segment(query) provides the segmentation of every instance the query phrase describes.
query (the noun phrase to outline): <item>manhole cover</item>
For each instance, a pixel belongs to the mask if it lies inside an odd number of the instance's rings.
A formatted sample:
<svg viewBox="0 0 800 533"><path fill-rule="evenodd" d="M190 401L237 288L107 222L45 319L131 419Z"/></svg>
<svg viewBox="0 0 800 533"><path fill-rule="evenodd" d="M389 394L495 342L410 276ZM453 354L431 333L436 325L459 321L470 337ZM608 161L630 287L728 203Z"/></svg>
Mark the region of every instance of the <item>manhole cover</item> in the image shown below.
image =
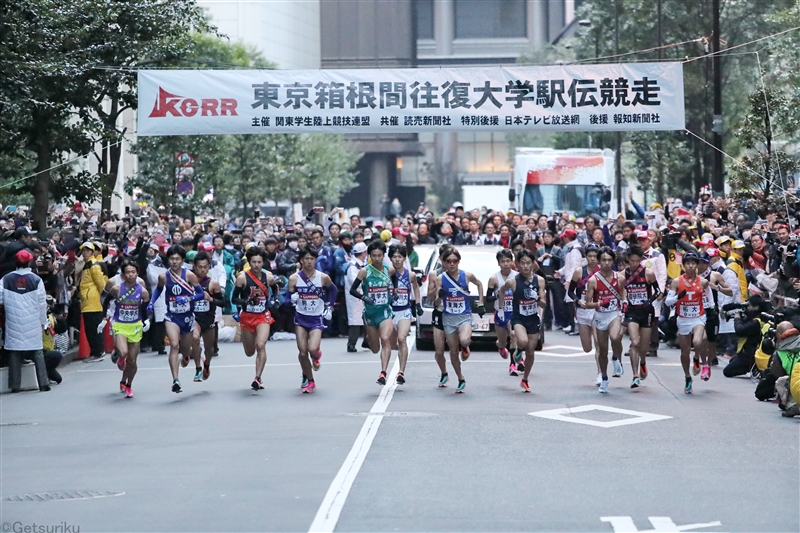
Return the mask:
<svg viewBox="0 0 800 533"><path fill-rule="evenodd" d="M424 412L398 412L388 411L383 413L358 412L348 413L343 413L347 416L367 416L371 414L377 415L381 415L387 417L427 417L436 416L436 413Z"/></svg>
<svg viewBox="0 0 800 533"><path fill-rule="evenodd" d="M15 423L0 423L0 427L21 426L33 426L38 424L39 423L31 422L19 422Z"/></svg>
<svg viewBox="0 0 800 533"><path fill-rule="evenodd" d="M73 491L51 492L24 494L4 497L2 501L21 502L33 502L63 500L78 500L120 496L125 494L124 492L106 491L82 491Z"/></svg>

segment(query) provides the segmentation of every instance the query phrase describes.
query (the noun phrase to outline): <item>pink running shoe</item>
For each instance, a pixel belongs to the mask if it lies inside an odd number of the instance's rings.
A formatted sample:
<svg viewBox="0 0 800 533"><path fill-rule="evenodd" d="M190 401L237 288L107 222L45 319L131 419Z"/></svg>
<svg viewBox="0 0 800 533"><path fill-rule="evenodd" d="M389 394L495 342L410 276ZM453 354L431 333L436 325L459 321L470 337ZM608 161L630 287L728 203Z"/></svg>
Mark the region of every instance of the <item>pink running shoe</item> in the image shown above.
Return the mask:
<svg viewBox="0 0 800 533"><path fill-rule="evenodd" d="M517 368L516 364L512 361L509 367L509 375L512 376L518 376Z"/></svg>
<svg viewBox="0 0 800 533"><path fill-rule="evenodd" d="M509 350L505 348L504 348L500 350L499 351L500 356L504 359L508 359L508 358L510 354Z"/></svg>
<svg viewBox="0 0 800 533"><path fill-rule="evenodd" d="M313 393L316 387L315 382L313 381L309 381L307 385L302 389L304 394L305 393L309 393L307 394Z"/></svg>
<svg viewBox="0 0 800 533"><path fill-rule="evenodd" d="M316 354L311 356L313 369L316 371L319 370L320 366L320 360L322 356L322 352L320 348Z"/></svg>
<svg viewBox="0 0 800 533"><path fill-rule="evenodd" d="M706 381L710 380L711 371L710 366L706 365L705 364L702 368L700 375L701 380Z"/></svg>
<svg viewBox="0 0 800 533"><path fill-rule="evenodd" d="M134 398L134 395L132 391L131 387L125 386L125 397L128 398Z"/></svg>

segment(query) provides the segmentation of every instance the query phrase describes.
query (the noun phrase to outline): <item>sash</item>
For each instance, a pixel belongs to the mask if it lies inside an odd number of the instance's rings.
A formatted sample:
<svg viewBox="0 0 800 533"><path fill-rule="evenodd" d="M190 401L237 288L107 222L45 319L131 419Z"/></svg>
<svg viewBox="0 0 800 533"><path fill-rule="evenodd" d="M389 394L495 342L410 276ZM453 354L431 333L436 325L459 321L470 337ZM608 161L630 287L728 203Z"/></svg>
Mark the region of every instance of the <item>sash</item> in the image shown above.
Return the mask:
<svg viewBox="0 0 800 533"><path fill-rule="evenodd" d="M609 284L607 280L601 275L597 276L598 280L602 282L605 286L617 299L621 304L623 300L619 293L615 290L611 284Z"/></svg>
<svg viewBox="0 0 800 533"><path fill-rule="evenodd" d="M175 276L175 274L170 270L168 270L172 280L183 288L187 290L190 294L194 294L195 290L190 284L179 276Z"/></svg>

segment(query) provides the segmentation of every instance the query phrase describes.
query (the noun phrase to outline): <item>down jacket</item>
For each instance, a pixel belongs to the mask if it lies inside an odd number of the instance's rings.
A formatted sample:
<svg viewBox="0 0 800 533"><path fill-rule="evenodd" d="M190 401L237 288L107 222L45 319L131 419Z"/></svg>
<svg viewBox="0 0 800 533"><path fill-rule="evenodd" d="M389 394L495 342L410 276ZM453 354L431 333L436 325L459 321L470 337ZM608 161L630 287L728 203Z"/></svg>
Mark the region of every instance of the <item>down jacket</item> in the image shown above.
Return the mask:
<svg viewBox="0 0 800 533"><path fill-rule="evenodd" d="M28 268L21 268L4 276L0 281L0 305L5 306L5 346L6 350L20 351L43 350L42 333L44 326L49 325L47 316L46 293L42 280Z"/></svg>

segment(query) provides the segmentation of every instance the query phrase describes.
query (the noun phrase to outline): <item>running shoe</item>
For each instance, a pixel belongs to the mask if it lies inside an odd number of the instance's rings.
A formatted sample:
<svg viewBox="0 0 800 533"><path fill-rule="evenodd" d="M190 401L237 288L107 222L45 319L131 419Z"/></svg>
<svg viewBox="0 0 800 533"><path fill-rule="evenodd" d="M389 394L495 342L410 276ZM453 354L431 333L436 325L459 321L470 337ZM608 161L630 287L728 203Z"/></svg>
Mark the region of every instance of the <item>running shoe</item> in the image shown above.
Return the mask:
<svg viewBox="0 0 800 533"><path fill-rule="evenodd" d="M624 368L620 361L617 359L612 359L613 367L614 371L613 372L612 377L621 377L624 373Z"/></svg>
<svg viewBox="0 0 800 533"><path fill-rule="evenodd" d="M692 371L693 375L697 375L701 373L701 367L699 361L700 360L696 358L694 359L693 360Z"/></svg>
<svg viewBox="0 0 800 533"><path fill-rule="evenodd" d="M608 394L609 382L607 378L605 379L601 379L601 382L599 386L599 392L602 394Z"/></svg>
<svg viewBox="0 0 800 533"><path fill-rule="evenodd" d="M444 374L441 374L438 386L441 387L447 387L447 384L449 380L449 377L447 373L442 373Z"/></svg>
<svg viewBox="0 0 800 533"><path fill-rule="evenodd" d="M514 359L515 362L518 363L521 361L522 357L522 351L518 348L516 348L513 355Z"/></svg>
<svg viewBox="0 0 800 533"><path fill-rule="evenodd" d="M319 350L316 354L311 356L313 369L315 371L319 370L320 366L320 360L322 356L322 352L323 351Z"/></svg>
<svg viewBox="0 0 800 533"><path fill-rule="evenodd" d="M201 369L202 370L198 370L195 375L193 381L196 382L202 382L203 380L203 370Z"/></svg>
<svg viewBox="0 0 800 533"><path fill-rule="evenodd" d="M512 376L518 376L517 368L516 364L512 362L509 366L509 375Z"/></svg>
<svg viewBox="0 0 800 533"><path fill-rule="evenodd" d="M126 386L124 391L125 393L125 397L128 398L134 398L134 396L131 388Z"/></svg>
<svg viewBox="0 0 800 533"><path fill-rule="evenodd" d="M180 381L176 378L173 382L172 388L172 392L177 393L183 392L182 391L182 387L181 389Z"/></svg>
<svg viewBox="0 0 800 533"><path fill-rule="evenodd" d="M521 388L522 388L524 393L530 393L531 391L528 381L524 379L522 379L520 383Z"/></svg>
<svg viewBox="0 0 800 533"><path fill-rule="evenodd" d="M316 387L315 382L313 381L307 381L307 383L302 389L304 394L308 394L313 393Z"/></svg>
<svg viewBox="0 0 800 533"><path fill-rule="evenodd" d="M467 361L470 355L470 351L469 347L462 347L460 353L461 361Z"/></svg>
<svg viewBox="0 0 800 533"><path fill-rule="evenodd" d="M111 361L116 364L119 358L119 355L117 351L115 350L114 350L111 355Z"/></svg>
<svg viewBox="0 0 800 533"><path fill-rule="evenodd" d="M396 383L399 385L405 384L406 381L404 377L404 373L399 371L396 377Z"/></svg>
<svg viewBox="0 0 800 533"><path fill-rule="evenodd" d="M465 385L465 380L459 380L457 388L455 392L456 393L462 394L464 393Z"/></svg>
<svg viewBox="0 0 800 533"><path fill-rule="evenodd" d="M262 379L259 377L255 377L252 383L251 384L251 388L255 391L262 390L265 388L263 385Z"/></svg>
<svg viewBox="0 0 800 533"><path fill-rule="evenodd" d="M710 366L706 365L703 365L700 375L700 379L704 381L708 381L710 379L711 369L710 371Z"/></svg>
<svg viewBox="0 0 800 533"><path fill-rule="evenodd" d="M510 355L510 353L508 349L504 348L500 350L499 351L499 355L504 359L508 359L508 358Z"/></svg>
<svg viewBox="0 0 800 533"><path fill-rule="evenodd" d="M385 371L381 371L380 375L376 382L380 385L386 385L386 378L387 374Z"/></svg>
<svg viewBox="0 0 800 533"><path fill-rule="evenodd" d="M648 375L648 371L647 366L645 362L640 363L640 376L642 381L646 379Z"/></svg>
<svg viewBox="0 0 800 533"><path fill-rule="evenodd" d="M127 361L125 357L118 357L116 363L117 366L119 370L123 371L125 370Z"/></svg>
<svg viewBox="0 0 800 533"><path fill-rule="evenodd" d="M516 367L518 372L523 372L525 369L525 361L524 359L516 365L518 366Z"/></svg>
<svg viewBox="0 0 800 533"><path fill-rule="evenodd" d="M210 361L204 360L202 375L202 380L207 380L210 376Z"/></svg>
<svg viewBox="0 0 800 533"><path fill-rule="evenodd" d="M181 360L181 366L183 367L187 367L189 363L190 359L190 357L188 356L183 356Z"/></svg>
<svg viewBox="0 0 800 533"><path fill-rule="evenodd" d="M600 386L602 382L602 374L600 373L598 373L596 378L595 383L596 386Z"/></svg>
<svg viewBox="0 0 800 533"><path fill-rule="evenodd" d="M303 375L300 389L305 389L307 386L309 382L309 380Z"/></svg>
<svg viewBox="0 0 800 533"><path fill-rule="evenodd" d="M120 381L119 385L120 387L120 392L122 393L126 392L126 384L124 381Z"/></svg>
<svg viewBox="0 0 800 533"><path fill-rule="evenodd" d="M632 389L637 388L639 387L641 382L639 377L638 376L634 376L630 387Z"/></svg>
<svg viewBox="0 0 800 533"><path fill-rule="evenodd" d="M687 377L685 381L684 392L686 394L692 394L692 379L691 377Z"/></svg>

